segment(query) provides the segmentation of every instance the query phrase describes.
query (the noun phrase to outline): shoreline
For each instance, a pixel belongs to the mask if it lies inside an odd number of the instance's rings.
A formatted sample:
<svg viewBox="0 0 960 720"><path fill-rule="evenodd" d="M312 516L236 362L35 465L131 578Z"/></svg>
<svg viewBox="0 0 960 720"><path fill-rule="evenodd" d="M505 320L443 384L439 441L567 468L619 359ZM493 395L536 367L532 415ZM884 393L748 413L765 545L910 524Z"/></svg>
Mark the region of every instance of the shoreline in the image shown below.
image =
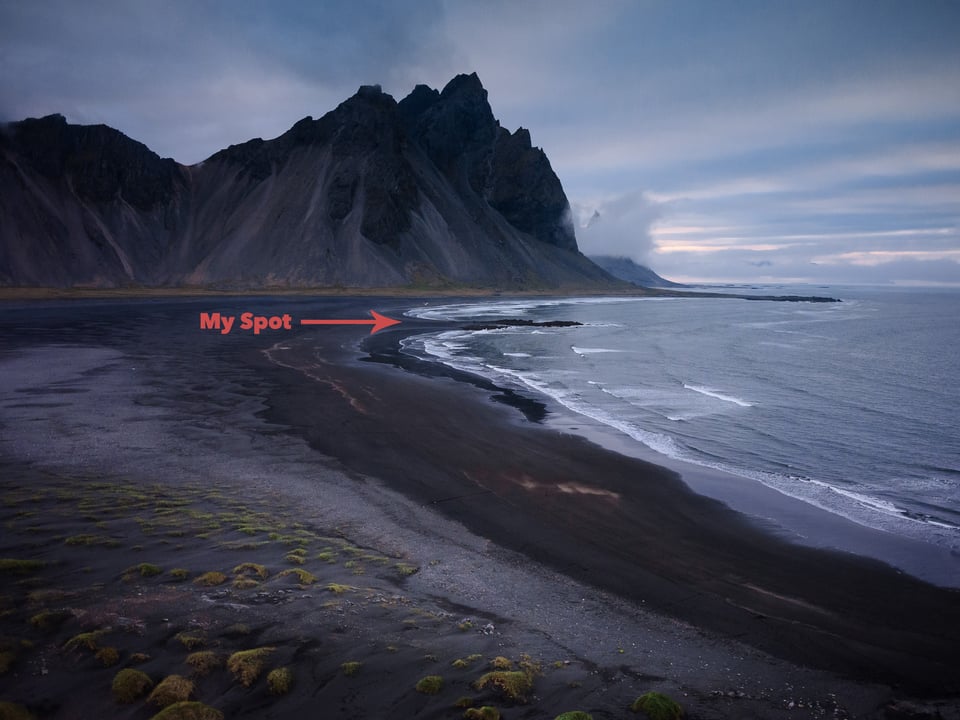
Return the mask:
<svg viewBox="0 0 960 720"><path fill-rule="evenodd" d="M369 359L426 377L447 377L476 389L487 391L492 399L511 407L530 421L561 434L577 436L617 454L647 462L680 475L682 481L695 493L716 500L749 517L766 531L804 546L835 550L883 562L926 582L950 589L960 589L960 559L948 549L919 539L899 535L869 526L743 475L671 457L652 449L597 420L569 409L551 398L529 390L504 388L494 380L450 367L438 360L431 361L404 354L399 349L400 339L419 334L421 330L397 329L392 335L365 339L356 349L357 354L371 353ZM461 328L464 322L449 322L450 328Z"/></svg>
<svg viewBox="0 0 960 720"><path fill-rule="evenodd" d="M442 378L427 378L357 358L362 336L343 329L287 337L283 369L263 356L273 342L198 335L192 305L101 307L69 326L55 315L1 352L4 436L0 437L0 459L15 471L4 476L35 492L56 481L82 488L113 480L190 497L197 485L216 490L259 515L291 513L304 530L364 549L364 556L391 558L383 571L370 559L365 575L313 558L314 546L304 568L326 581L359 587L335 607L325 607L329 594L296 587L276 578L289 563L268 544L225 557L219 543L198 536L178 551L175 538L134 539L136 531L116 530L118 542L143 544L142 558L167 568L193 557L198 571L248 560L266 563L271 574L262 589L281 606L255 604L258 589L201 591L189 584L171 588L163 578L116 584L131 558L96 549L106 588L156 643L150 673L185 672L164 621L188 625L192 617L209 623L209 642L222 653L239 641L217 634L234 614L252 613L257 642L277 644L299 673L295 692L283 701L272 700L263 682L249 690L230 686L228 673L198 681L198 697L234 716L252 715L277 701L276 717L300 717L322 697L338 718L402 707L406 716L437 716L462 693L505 708L507 717L536 711L472 688L483 667L451 671L450 662L478 652L485 657L529 653L543 665L532 702L545 717L576 708L617 717L635 696L652 688L677 698L692 717L797 718L906 716L954 708L960 687L951 667L959 621L955 594L898 574L880 564L785 544L714 501L689 491L671 472L524 420L512 406L490 400L490 390ZM38 635L38 646L1 679L0 700L16 688L39 688L57 704L116 714L118 708L102 696L104 670L91 658L64 657L58 648L68 637ZM12 551L7 534L3 557L31 550L66 562L72 550L26 533ZM434 701L417 694L412 685L429 671L444 675L451 687ZM59 580L69 592L83 592L95 578L65 563ZM367 662L371 673L355 686L339 676L339 663L358 657ZM20 635L36 607L30 604L1 619L4 635ZM35 654L54 659L68 680L42 679ZM73 513L50 533L85 533L85 515ZM367 299L335 302L336 310L351 314L370 305ZM639 477L664 480L631 498ZM387 572L397 562L418 567L410 577ZM152 615L140 609L138 592L156 600ZM236 530L229 541L251 541Z"/></svg>
<svg viewBox="0 0 960 720"><path fill-rule="evenodd" d="M702 627L742 640L791 660L871 680L911 684L928 690L956 683L944 628L960 628L955 592L926 584L875 560L787 542L716 501L693 492L669 469L606 450L581 438L520 421L506 408L490 403L483 390L408 374L402 381L387 368L370 368L363 362L330 362L328 353L322 367L313 366L354 411L347 433L335 427L300 427L311 446L362 473L384 479L388 485L512 549L568 575ZM389 407L417 406L421 417L438 417L429 427L402 422L388 428ZM310 413L304 398L285 397L276 404L290 410L275 416L285 422ZM376 451L387 450L386 457L374 456L357 438L378 437ZM455 422L469 415L472 432L458 432ZM311 364L309 352L284 365ZM387 341L383 333L368 344L375 347ZM636 482L637 475L648 479L641 489Z"/></svg>
<svg viewBox="0 0 960 720"><path fill-rule="evenodd" d="M946 589L960 590L960 559L948 549L925 541L899 535L859 523L840 514L785 493L758 480L734 473L666 456L635 441L602 424L563 408L554 408L544 423L558 432L576 434L614 452L654 463L678 473L685 484L696 493L719 501L736 511L749 517L768 532L799 545L837 551L878 561L918 579Z"/></svg>

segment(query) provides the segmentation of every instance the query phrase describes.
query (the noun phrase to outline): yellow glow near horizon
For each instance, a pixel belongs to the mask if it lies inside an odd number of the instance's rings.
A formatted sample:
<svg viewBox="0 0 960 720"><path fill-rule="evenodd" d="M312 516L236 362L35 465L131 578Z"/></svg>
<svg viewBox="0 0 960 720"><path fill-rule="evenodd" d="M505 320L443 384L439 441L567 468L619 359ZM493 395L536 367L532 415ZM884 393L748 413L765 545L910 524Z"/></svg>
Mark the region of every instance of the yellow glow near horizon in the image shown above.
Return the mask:
<svg viewBox="0 0 960 720"><path fill-rule="evenodd" d="M823 256L814 258L812 262L828 264L878 265L904 259L931 260L960 260L960 249L954 250L914 250L892 251L888 250L866 251L856 251Z"/></svg>

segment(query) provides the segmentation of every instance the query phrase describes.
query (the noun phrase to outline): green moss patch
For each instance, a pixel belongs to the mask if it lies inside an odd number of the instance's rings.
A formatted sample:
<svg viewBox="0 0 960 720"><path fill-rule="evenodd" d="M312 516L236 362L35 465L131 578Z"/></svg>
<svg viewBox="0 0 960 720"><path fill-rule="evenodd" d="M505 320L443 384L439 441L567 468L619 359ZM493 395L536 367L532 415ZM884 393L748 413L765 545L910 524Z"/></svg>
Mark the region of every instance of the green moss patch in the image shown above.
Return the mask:
<svg viewBox="0 0 960 720"><path fill-rule="evenodd" d="M501 714L499 710L492 706L483 706L479 708L469 708L464 712L463 717L466 720L501 720Z"/></svg>
<svg viewBox="0 0 960 720"><path fill-rule="evenodd" d="M363 664L357 661L348 661L341 664L341 669L344 675L350 677L357 675L361 669Z"/></svg>
<svg viewBox="0 0 960 720"><path fill-rule="evenodd" d="M220 585L227 581L228 577L224 573L217 571L210 571L203 574L194 579L193 584L210 587Z"/></svg>
<svg viewBox="0 0 960 720"><path fill-rule="evenodd" d="M228 658L227 667L242 684L248 687L252 685L262 673L267 657L275 651L275 647L261 647L253 649L234 653Z"/></svg>
<svg viewBox="0 0 960 720"><path fill-rule="evenodd" d="M147 674L139 670L126 668L120 671L115 675L112 685L113 696L117 703L126 704L133 703L153 688L154 684Z"/></svg>
<svg viewBox="0 0 960 720"><path fill-rule="evenodd" d="M194 683L187 678L174 674L166 677L155 687L147 698L147 702L154 704L161 708L167 707L176 703L187 701L194 690Z"/></svg>
<svg viewBox="0 0 960 720"><path fill-rule="evenodd" d="M73 617L71 613L64 611L44 611L32 616L29 621L32 627L45 632L50 632L58 629L64 622Z"/></svg>
<svg viewBox="0 0 960 720"><path fill-rule="evenodd" d="M29 559L24 559L2 558L0 561L0 572L18 575L26 575L37 571L46 566L45 562L39 560Z"/></svg>
<svg viewBox="0 0 960 720"><path fill-rule="evenodd" d="M63 649L69 651L79 649L86 649L95 652L98 648L98 639L110 631L108 628L99 630L78 634L66 642Z"/></svg>
<svg viewBox="0 0 960 720"><path fill-rule="evenodd" d="M187 656L185 662L190 665L197 677L203 677L223 665L223 660L218 654L212 651L207 650L203 651L194 652Z"/></svg>
<svg viewBox="0 0 960 720"><path fill-rule="evenodd" d="M415 565L404 563L397 563L394 567L401 576L406 577L413 575L419 571L419 567Z"/></svg>
<svg viewBox="0 0 960 720"><path fill-rule="evenodd" d="M482 676L474 685L479 690L491 687L495 689L506 698L514 702L525 703L533 688L533 678L530 673L523 671L493 671Z"/></svg>
<svg viewBox="0 0 960 720"><path fill-rule="evenodd" d="M593 720L593 716L587 712L576 710L578 711L570 711L562 713L553 720Z"/></svg>
<svg viewBox="0 0 960 720"><path fill-rule="evenodd" d="M305 563L306 558L308 551L303 548L298 548L287 553L284 557L286 561L292 564L301 565Z"/></svg>
<svg viewBox="0 0 960 720"><path fill-rule="evenodd" d="M224 714L216 709L199 702L193 701L188 702L180 702L170 705L159 713L153 716L152 720L224 720Z"/></svg>
<svg viewBox="0 0 960 720"><path fill-rule="evenodd" d="M142 578L151 577L161 574L162 572L161 568L154 564L144 562L126 569L123 576L123 580L132 580L138 576Z"/></svg>
<svg viewBox="0 0 960 720"><path fill-rule="evenodd" d="M267 676L267 682L270 693L276 695L280 695L288 693L292 687L293 683L293 673L289 668L285 667L277 668L270 671Z"/></svg>
<svg viewBox="0 0 960 720"><path fill-rule="evenodd" d="M452 662L452 666L459 669L463 669L468 667L483 657L479 654L470 654L472 655L457 659Z"/></svg>
<svg viewBox="0 0 960 720"><path fill-rule="evenodd" d="M120 658L119 651L114 647L104 647L96 651L95 658L105 667L110 667L117 664Z"/></svg>
<svg viewBox="0 0 960 720"><path fill-rule="evenodd" d="M69 546L99 546L116 548L121 546L120 542L112 538L106 536L91 534L79 534L65 538L64 543Z"/></svg>
<svg viewBox="0 0 960 720"><path fill-rule="evenodd" d="M266 567L261 564L250 562L244 562L234 567L232 572L236 575L254 575L263 580L267 578L269 573Z"/></svg>
<svg viewBox="0 0 960 720"><path fill-rule="evenodd" d="M630 708L634 713L643 712L651 720L681 720L683 713L682 707L668 696L657 692L649 692L640 696L631 704Z"/></svg>
<svg viewBox="0 0 960 720"><path fill-rule="evenodd" d="M416 684L415 688L417 692L428 695L434 695L439 694L443 686L443 678L438 675L431 675L423 678Z"/></svg>
<svg viewBox="0 0 960 720"><path fill-rule="evenodd" d="M294 577L300 585L308 586L313 584L319 579L311 573L301 568L291 568L281 571L276 577Z"/></svg>
<svg viewBox="0 0 960 720"><path fill-rule="evenodd" d="M202 634L185 631L183 631L176 634L175 639L178 641L187 649L193 651L205 645L206 641Z"/></svg>

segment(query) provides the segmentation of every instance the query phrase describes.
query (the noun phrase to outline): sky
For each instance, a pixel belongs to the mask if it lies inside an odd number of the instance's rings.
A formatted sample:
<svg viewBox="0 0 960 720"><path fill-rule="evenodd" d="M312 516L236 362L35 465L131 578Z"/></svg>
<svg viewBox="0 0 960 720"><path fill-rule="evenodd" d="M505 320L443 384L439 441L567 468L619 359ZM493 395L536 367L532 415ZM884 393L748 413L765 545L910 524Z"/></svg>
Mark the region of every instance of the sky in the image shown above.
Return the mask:
<svg viewBox="0 0 960 720"><path fill-rule="evenodd" d="M571 202L580 247L585 253L626 255L675 280L690 282L960 284L960 0L591 0L364 0L251 2L199 0L0 0L0 121L62 113L73 123L104 123L187 165L231 144L280 135L303 116L321 117L366 84L379 84L399 101L420 82L441 89L455 74L477 72L503 127L530 129L534 144L544 149Z"/></svg>

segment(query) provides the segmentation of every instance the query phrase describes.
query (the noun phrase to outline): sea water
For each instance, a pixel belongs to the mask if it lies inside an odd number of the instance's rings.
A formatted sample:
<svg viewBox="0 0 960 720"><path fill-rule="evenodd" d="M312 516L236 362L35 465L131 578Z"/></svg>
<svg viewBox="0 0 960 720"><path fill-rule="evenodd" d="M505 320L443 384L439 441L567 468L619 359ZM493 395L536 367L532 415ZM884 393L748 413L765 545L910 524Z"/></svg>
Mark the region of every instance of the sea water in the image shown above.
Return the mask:
<svg viewBox="0 0 960 720"><path fill-rule="evenodd" d="M780 302L722 298L621 298L528 299L425 306L407 313L416 317L467 322L513 318L537 321L574 320L583 326L560 328L514 327L491 330L451 330L406 338L402 351L467 371L546 399L552 407L581 416L664 456L723 471L745 482L756 482L865 526L931 543L958 554L960 547L960 291L936 289L791 288L760 291L828 295L842 299L840 303Z"/></svg>

